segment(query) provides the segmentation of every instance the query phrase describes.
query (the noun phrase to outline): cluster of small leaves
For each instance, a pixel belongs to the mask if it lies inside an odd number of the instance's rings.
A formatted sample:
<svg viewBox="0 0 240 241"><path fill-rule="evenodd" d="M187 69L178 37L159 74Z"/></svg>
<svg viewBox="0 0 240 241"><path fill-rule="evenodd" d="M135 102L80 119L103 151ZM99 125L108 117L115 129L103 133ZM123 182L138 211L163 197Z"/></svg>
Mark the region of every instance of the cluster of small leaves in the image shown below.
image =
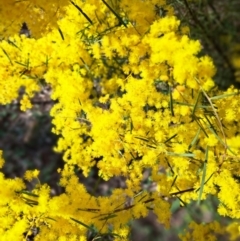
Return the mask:
<svg viewBox="0 0 240 241"><path fill-rule="evenodd" d="M52 87L51 98L56 102L51 111L54 127L52 131L60 137L55 150L64 153L65 166L61 172L60 185L65 188L65 193L54 197L50 197L50 187L45 184L37 184L31 192L27 191L22 179L6 179L1 172L0 182L5 188L0 193L3 197L0 202L1 222L0 233L4 240L21 240L23 234L27 237L32 235L34 229L40 229L39 233L35 231L35 240L86 240L88 230L95 234L94 239L104 238L107 233L116 240L128 240L129 220L146 216L150 210L156 214L160 222L169 227L171 214L168 199L176 196L184 206L192 200L202 201L209 194L215 195L220 201L218 213L236 219L240 218L239 190L240 186L238 179L240 174L239 159L240 147L237 118L239 114L238 91L232 87L224 92L217 90L212 79L216 71L211 59L206 56L198 57L201 50L200 41L190 40L188 30L174 15L174 9L163 0L133 1L78 0L70 2L69 6L61 5L65 13L57 22L57 26L40 38L31 38L15 35L0 42L0 87L1 93L0 102L5 105L17 98L19 88L23 86L26 90L21 100L21 110L32 108L31 99L45 82ZM95 197L89 194L80 182L75 172L77 167L87 176L93 166L97 166L101 177L106 180L114 176L124 176L126 180L126 189L114 189L109 197ZM213 223L206 226L192 224L192 229L198 226L198 230L209 239L222 230L219 224ZM154 191L142 190L143 172L146 168L151 170L151 181L157 185ZM25 179L30 180L38 177L38 170L26 172ZM197 235L190 233L181 237L185 240L195 239ZM46 13L56 6L53 1L44 7Z"/></svg>

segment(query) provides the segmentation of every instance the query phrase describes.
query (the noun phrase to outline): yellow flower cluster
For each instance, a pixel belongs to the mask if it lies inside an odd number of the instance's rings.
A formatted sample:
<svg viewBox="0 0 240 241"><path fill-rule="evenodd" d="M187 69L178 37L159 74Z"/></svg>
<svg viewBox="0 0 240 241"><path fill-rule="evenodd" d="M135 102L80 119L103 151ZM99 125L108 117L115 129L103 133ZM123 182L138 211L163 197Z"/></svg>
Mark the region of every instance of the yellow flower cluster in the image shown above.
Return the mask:
<svg viewBox="0 0 240 241"><path fill-rule="evenodd" d="M239 132L239 124L236 120L239 114L239 101L236 90L231 88L224 93L216 89L212 79L216 71L210 58L206 56L199 57L201 46L199 42L189 39L179 20L173 14L173 9L162 0L104 1L97 0L81 1L72 1L68 7L66 1L53 1L15 2L0 5L1 21L13 21L11 17L28 23L31 30L36 36L44 35L38 39L15 35L0 42L0 104L6 104L16 99L20 87L24 87L24 93L21 103L22 111L32 107L30 100L41 87L42 81L52 86L51 98L58 101L51 110L54 127L52 131L60 136L55 151L64 152L65 168L60 172L62 176L60 183L67 192L57 197L50 197L50 187L38 184L32 192L27 192L21 180L7 180L1 175L0 184L6 187L1 194L1 220L0 235L6 240L16 240L24 233L28 236L33 232L33 228L40 228L41 232L36 235L36 240L85 240L87 230L97 230L99 237L109 231L109 226L113 227L116 240L127 240L129 220L147 215L149 209L155 212L160 222L169 227L170 207L166 199L178 195L184 203L205 199L208 194L213 194L220 200L219 213L236 219L240 218L239 190L240 186L236 178L240 176L239 158L240 151ZM93 197L87 192L73 171L76 166L87 176L91 168L96 165L99 169L99 175L106 180L114 176L125 176L127 189L115 189L109 197ZM151 179L156 185L156 192L142 191L143 170L151 168ZM26 10L21 18L16 10L9 17L2 15L3 9L9 12L13 3L24 4ZM25 179L30 180L38 175L37 171L25 173ZM47 24L57 25L52 31ZM38 14L35 20L32 9ZM37 22L38 18L41 23L41 28ZM6 23L0 21L0 26Z"/></svg>
<svg viewBox="0 0 240 241"><path fill-rule="evenodd" d="M189 228L193 231L190 233L186 233L185 235L181 235L181 240L186 241L194 240L205 241L203 240L217 241L217 235L225 234L224 233L224 229L219 223L215 222L203 225L200 225L194 222L192 222L191 224L190 222Z"/></svg>
<svg viewBox="0 0 240 241"><path fill-rule="evenodd" d="M4 37L19 33L21 26L25 21L31 30L31 34L35 37L40 37L44 33L49 31L55 27L57 27L57 21L63 17L65 12L64 7L68 5L70 1L64 0L60 0L56 1L50 0L51 1L41 0L24 1L8 0L2 0L0 3L0 13L1 17L0 24L0 40Z"/></svg>
<svg viewBox="0 0 240 241"><path fill-rule="evenodd" d="M39 171L35 169L35 170L32 171L28 170L26 171L25 175L25 179L29 181L31 181L33 179L38 177L39 173Z"/></svg>

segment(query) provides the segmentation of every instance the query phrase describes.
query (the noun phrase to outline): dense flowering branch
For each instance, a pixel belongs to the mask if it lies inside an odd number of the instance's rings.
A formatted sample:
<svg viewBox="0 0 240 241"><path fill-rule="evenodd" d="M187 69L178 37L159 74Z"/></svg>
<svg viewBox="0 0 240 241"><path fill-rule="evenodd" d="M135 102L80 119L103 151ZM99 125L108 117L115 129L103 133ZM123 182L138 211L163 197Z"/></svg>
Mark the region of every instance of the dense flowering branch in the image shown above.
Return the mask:
<svg viewBox="0 0 240 241"><path fill-rule="evenodd" d="M173 14L173 9L163 1L150 0L146 1L117 1L111 4L105 1L91 0L87 1L71 1L70 6L64 1L58 1L59 6L53 1L44 2L37 1L32 5L26 1L18 3L24 4L26 12L18 21L28 23L32 33L37 37L44 33L41 38L27 38L23 36L14 35L0 42L0 76L1 104L8 104L18 97L19 88L24 87L25 91L21 101L21 110L32 108L31 98L42 88L43 81L52 87L51 99L56 101L51 111L54 127L52 131L60 137L55 150L64 153L65 166L61 173L60 185L65 188L65 193L55 197L50 197L50 187L39 183L31 192L27 192L22 179L10 180L1 175L1 183L6 188L0 191L3 197L0 208L4 211L0 218L3 224L0 233L7 240L12 240L13 235L19 239L24 232L26 236L31 234L33 226L40 228L41 232L36 236L36 240L55 240L59 238L77 240L85 240L87 230L97 229L98 234L108 233L111 226L116 239L127 239L129 220L145 216L152 209L160 221L168 228L170 217L170 205L166 200L173 195L178 196L184 205L192 200L202 201L209 194L216 195L220 201L219 213L236 219L240 217L239 209L239 183L234 177L239 175L238 155L240 150L238 130L239 126L235 121L239 113L237 91L232 88L223 93L215 87L212 79L216 71L211 59L207 56L200 56L201 47L200 43L189 38L180 22ZM91 168L96 165L99 169L99 175L106 180L114 176L125 176L127 185L126 189L115 189L109 197L92 197L80 183L74 171L74 167L78 167L87 176ZM143 176L143 170L151 168L151 181L157 185L154 192L142 191L141 183ZM42 22L52 27L39 28L29 10L37 12ZM26 173L25 179L37 178L38 171ZM156 6L161 6L165 13L165 17L156 13ZM1 8L9 9L13 6L11 1ZM210 229L214 229L215 225L210 225ZM11 16L18 16L16 12ZM132 202L129 206L127 200Z"/></svg>

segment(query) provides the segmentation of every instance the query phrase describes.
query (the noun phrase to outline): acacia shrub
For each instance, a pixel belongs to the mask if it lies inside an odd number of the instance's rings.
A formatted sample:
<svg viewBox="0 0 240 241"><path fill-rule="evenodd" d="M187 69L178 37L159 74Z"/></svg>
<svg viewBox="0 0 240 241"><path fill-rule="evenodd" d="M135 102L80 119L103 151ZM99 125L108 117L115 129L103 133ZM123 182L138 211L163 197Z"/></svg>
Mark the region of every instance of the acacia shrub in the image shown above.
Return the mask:
<svg viewBox="0 0 240 241"><path fill-rule="evenodd" d="M60 185L65 188L65 193L51 198L49 185L38 183L33 190L27 190L22 178L8 179L1 172L0 181L2 185L0 207L2 211L0 218L2 225L0 233L4 240L22 240L24 234L26 238L32 235L35 229L35 240L86 240L87 230L95 234L95 239L110 233L115 240L127 240L129 233L129 221L147 215L151 209L165 227L169 228L171 216L169 198L178 197L183 206L195 199L200 203L210 194L216 196L220 201L218 213L239 220L239 159L238 111L238 91L232 87L225 92L218 90L213 81L216 70L210 57L201 54L201 42L189 39L189 31L174 15L174 9L164 1L108 1L90 0L70 2L69 6L58 0L59 7L54 1L48 1L43 11L39 1L27 7L29 11L23 12L19 21L27 19L27 15L32 16L30 9L40 11L40 19L47 22L47 26L57 26L39 29L36 37L28 38L16 35L3 39L0 43L1 104L7 104L17 98L19 88L24 86L25 91L21 101L21 109L24 111L32 107L31 98L47 84L52 88L51 98L56 102L50 112L54 126L53 131L59 138L55 151L64 153L65 167L57 170L61 175ZM127 188L113 190L111 195L96 197L88 193L76 174L76 168L82 170L85 177L96 164L99 170L99 176L105 180L115 176L125 176ZM213 222L207 225L192 223L190 232L181 236L182 240L200 239L202 237L214 238L216 233L228 232L219 223ZM157 186L154 191L142 190L143 169L151 169L150 181ZM39 170L28 170L23 177L29 182L34 178L38 178ZM47 16L49 7L49 15L54 8L65 12L52 20ZM238 222L233 222L229 229L233 235L238 235ZM9 18L16 16L14 10ZM9 10L9 5L2 6Z"/></svg>

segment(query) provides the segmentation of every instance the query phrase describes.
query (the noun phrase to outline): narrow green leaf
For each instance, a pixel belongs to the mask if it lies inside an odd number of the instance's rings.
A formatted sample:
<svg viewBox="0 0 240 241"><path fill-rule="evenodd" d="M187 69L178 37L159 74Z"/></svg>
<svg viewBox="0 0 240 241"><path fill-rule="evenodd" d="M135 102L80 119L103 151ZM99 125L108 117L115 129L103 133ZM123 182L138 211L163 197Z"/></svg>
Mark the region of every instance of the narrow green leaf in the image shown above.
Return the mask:
<svg viewBox="0 0 240 241"><path fill-rule="evenodd" d="M81 8L76 4L72 1L70 1L73 6L77 8L84 17L92 24L93 24L92 20L86 15L88 14L85 14Z"/></svg>
<svg viewBox="0 0 240 241"><path fill-rule="evenodd" d="M58 30L61 36L62 40L64 40L64 36L62 31L59 27Z"/></svg>
<svg viewBox="0 0 240 241"><path fill-rule="evenodd" d="M94 232L95 231L93 227L87 225L80 221L73 218L69 218L72 220L83 226L89 230L93 231Z"/></svg>
<svg viewBox="0 0 240 241"><path fill-rule="evenodd" d="M141 191L132 197L135 198L142 194L143 192L143 190ZM144 195L144 197L145 197L145 196Z"/></svg>
<svg viewBox="0 0 240 241"><path fill-rule="evenodd" d="M21 51L21 50L15 43L10 40L8 40L8 44L9 43Z"/></svg>
<svg viewBox="0 0 240 241"><path fill-rule="evenodd" d="M146 142L149 142L149 139L148 138L135 136L135 138Z"/></svg>
<svg viewBox="0 0 240 241"><path fill-rule="evenodd" d="M38 79L38 76L26 75L25 73L24 76L28 77L30 79Z"/></svg>
<svg viewBox="0 0 240 241"><path fill-rule="evenodd" d="M90 69L83 59L80 57L81 60L84 66L89 73L92 78L92 73Z"/></svg>
<svg viewBox="0 0 240 241"><path fill-rule="evenodd" d="M169 102L170 100L170 105L169 105L172 117L173 115L174 117L173 103L172 94L172 92L169 85L169 100L170 98Z"/></svg>
<svg viewBox="0 0 240 241"><path fill-rule="evenodd" d="M207 115L204 115L204 116L208 123L211 129L212 128L215 132L215 127L214 129L213 125L209 119ZM213 116L214 116L214 115L213 114Z"/></svg>
<svg viewBox="0 0 240 241"><path fill-rule="evenodd" d="M134 128L132 119L130 117L130 132L132 135L132 131Z"/></svg>
<svg viewBox="0 0 240 241"><path fill-rule="evenodd" d="M130 152L131 157L132 155L133 160L135 160L136 159L132 152Z"/></svg>
<svg viewBox="0 0 240 241"><path fill-rule="evenodd" d="M37 195L28 191L22 191L18 192L21 193L31 196L35 197L39 197L39 195Z"/></svg>
<svg viewBox="0 0 240 241"><path fill-rule="evenodd" d="M8 59L11 64L12 66L13 64L9 56L5 50L6 49L4 49L1 47L2 50Z"/></svg>
<svg viewBox="0 0 240 241"><path fill-rule="evenodd" d="M38 204L39 203L31 202L26 202L26 204L33 206L37 206Z"/></svg>
<svg viewBox="0 0 240 241"><path fill-rule="evenodd" d="M199 91L197 96L196 101L193 107L192 114L193 116L196 110L199 99L202 92L200 91Z"/></svg>
<svg viewBox="0 0 240 241"><path fill-rule="evenodd" d="M79 211L90 212L95 213L101 211L98 209L90 209L88 208L84 209L78 208Z"/></svg>
<svg viewBox="0 0 240 241"><path fill-rule="evenodd" d="M177 179L178 175L176 175L171 185L170 191L171 189L174 185Z"/></svg>
<svg viewBox="0 0 240 241"><path fill-rule="evenodd" d="M114 233L110 233L110 235L115 236L121 238L123 238L118 234ZM108 235L108 234L107 233L107 235Z"/></svg>
<svg viewBox="0 0 240 241"><path fill-rule="evenodd" d="M182 206L186 206L187 208L187 204L179 197L176 198L180 201L180 208Z"/></svg>
<svg viewBox="0 0 240 241"><path fill-rule="evenodd" d="M100 234L94 237L92 240L93 241L100 239L103 240L108 240L109 239L109 235L110 236L116 237L115 236L120 238L120 241L122 237L118 234L112 233L107 233L105 234Z"/></svg>
<svg viewBox="0 0 240 241"><path fill-rule="evenodd" d="M169 194L172 196L182 194L186 192L189 192L194 191L194 188L188 188L190 189L186 189L184 190L171 193Z"/></svg>
<svg viewBox="0 0 240 241"><path fill-rule="evenodd" d="M190 144L188 148L188 150L192 148L194 146L198 139L199 135L201 131L201 130L200 126L195 136Z"/></svg>
<svg viewBox="0 0 240 241"><path fill-rule="evenodd" d="M211 97L210 100L216 100L231 96L233 96L238 94L240 93L235 93L237 92L233 93L227 94Z"/></svg>
<svg viewBox="0 0 240 241"><path fill-rule="evenodd" d="M27 68L27 64L22 63L17 61L13 61L16 63Z"/></svg>
<svg viewBox="0 0 240 241"><path fill-rule="evenodd" d="M28 58L26 62L27 69L29 69L30 61L28 56Z"/></svg>
<svg viewBox="0 0 240 241"><path fill-rule="evenodd" d="M145 146L155 149L158 147L148 144Z"/></svg>
<svg viewBox="0 0 240 241"><path fill-rule="evenodd" d="M78 101L80 105L81 107L82 105L82 104L79 98L78 97Z"/></svg>
<svg viewBox="0 0 240 241"><path fill-rule="evenodd" d="M46 219L51 219L49 220L57 221L57 220L50 217L46 217Z"/></svg>
<svg viewBox="0 0 240 241"><path fill-rule="evenodd" d="M38 202L27 198L25 197L21 197L25 200L23 201L26 201L27 204L36 205L38 205Z"/></svg>
<svg viewBox="0 0 240 241"><path fill-rule="evenodd" d="M97 220L103 221L101 220L108 220L112 218L119 216L115 214L110 214L105 217L104 217Z"/></svg>
<svg viewBox="0 0 240 241"><path fill-rule="evenodd" d="M199 192L198 201L197 200L198 205L200 204L203 191L205 182L206 174L207 167L208 157L208 146L207 146L205 154L205 160L203 166L203 171L201 183Z"/></svg>
<svg viewBox="0 0 240 241"><path fill-rule="evenodd" d="M30 206L30 207L34 207L34 205L26 202L26 204Z"/></svg>
<svg viewBox="0 0 240 241"><path fill-rule="evenodd" d="M119 22L125 26L126 28L127 26L120 16L116 13L110 5L104 0L101 1L109 8L109 9L115 16L119 21Z"/></svg>
<svg viewBox="0 0 240 241"><path fill-rule="evenodd" d="M165 141L163 142L165 143L169 142L169 141L174 138L179 134L177 133L175 134L169 138Z"/></svg>
<svg viewBox="0 0 240 241"><path fill-rule="evenodd" d="M194 107L194 105L192 104L186 103L175 101L172 103L184 106ZM205 109L208 108L213 108L209 105L197 105L196 108L201 108Z"/></svg>
<svg viewBox="0 0 240 241"><path fill-rule="evenodd" d="M167 155L171 156L186 157L195 157L195 154L191 153L181 153L167 152Z"/></svg>
<svg viewBox="0 0 240 241"><path fill-rule="evenodd" d="M214 171L205 182L204 184L206 184L212 177L215 173ZM200 186L199 188L194 191L197 192L200 190Z"/></svg>
<svg viewBox="0 0 240 241"><path fill-rule="evenodd" d="M186 103L175 101L174 100L174 104L185 106L189 106L192 107L195 105L187 103Z"/></svg>
<svg viewBox="0 0 240 241"><path fill-rule="evenodd" d="M174 173L173 169L170 163L169 163L167 158L165 156L165 159L173 175L175 172Z"/></svg>
<svg viewBox="0 0 240 241"><path fill-rule="evenodd" d="M47 65L45 66L48 67L49 59L49 58L46 54L46 62L43 64Z"/></svg>
<svg viewBox="0 0 240 241"><path fill-rule="evenodd" d="M197 118L195 116L194 119L198 125L204 133L206 136L207 138L208 136L205 130L204 129L204 128Z"/></svg>
<svg viewBox="0 0 240 241"><path fill-rule="evenodd" d="M148 194L145 195L138 200L138 202L141 202L147 195Z"/></svg>

